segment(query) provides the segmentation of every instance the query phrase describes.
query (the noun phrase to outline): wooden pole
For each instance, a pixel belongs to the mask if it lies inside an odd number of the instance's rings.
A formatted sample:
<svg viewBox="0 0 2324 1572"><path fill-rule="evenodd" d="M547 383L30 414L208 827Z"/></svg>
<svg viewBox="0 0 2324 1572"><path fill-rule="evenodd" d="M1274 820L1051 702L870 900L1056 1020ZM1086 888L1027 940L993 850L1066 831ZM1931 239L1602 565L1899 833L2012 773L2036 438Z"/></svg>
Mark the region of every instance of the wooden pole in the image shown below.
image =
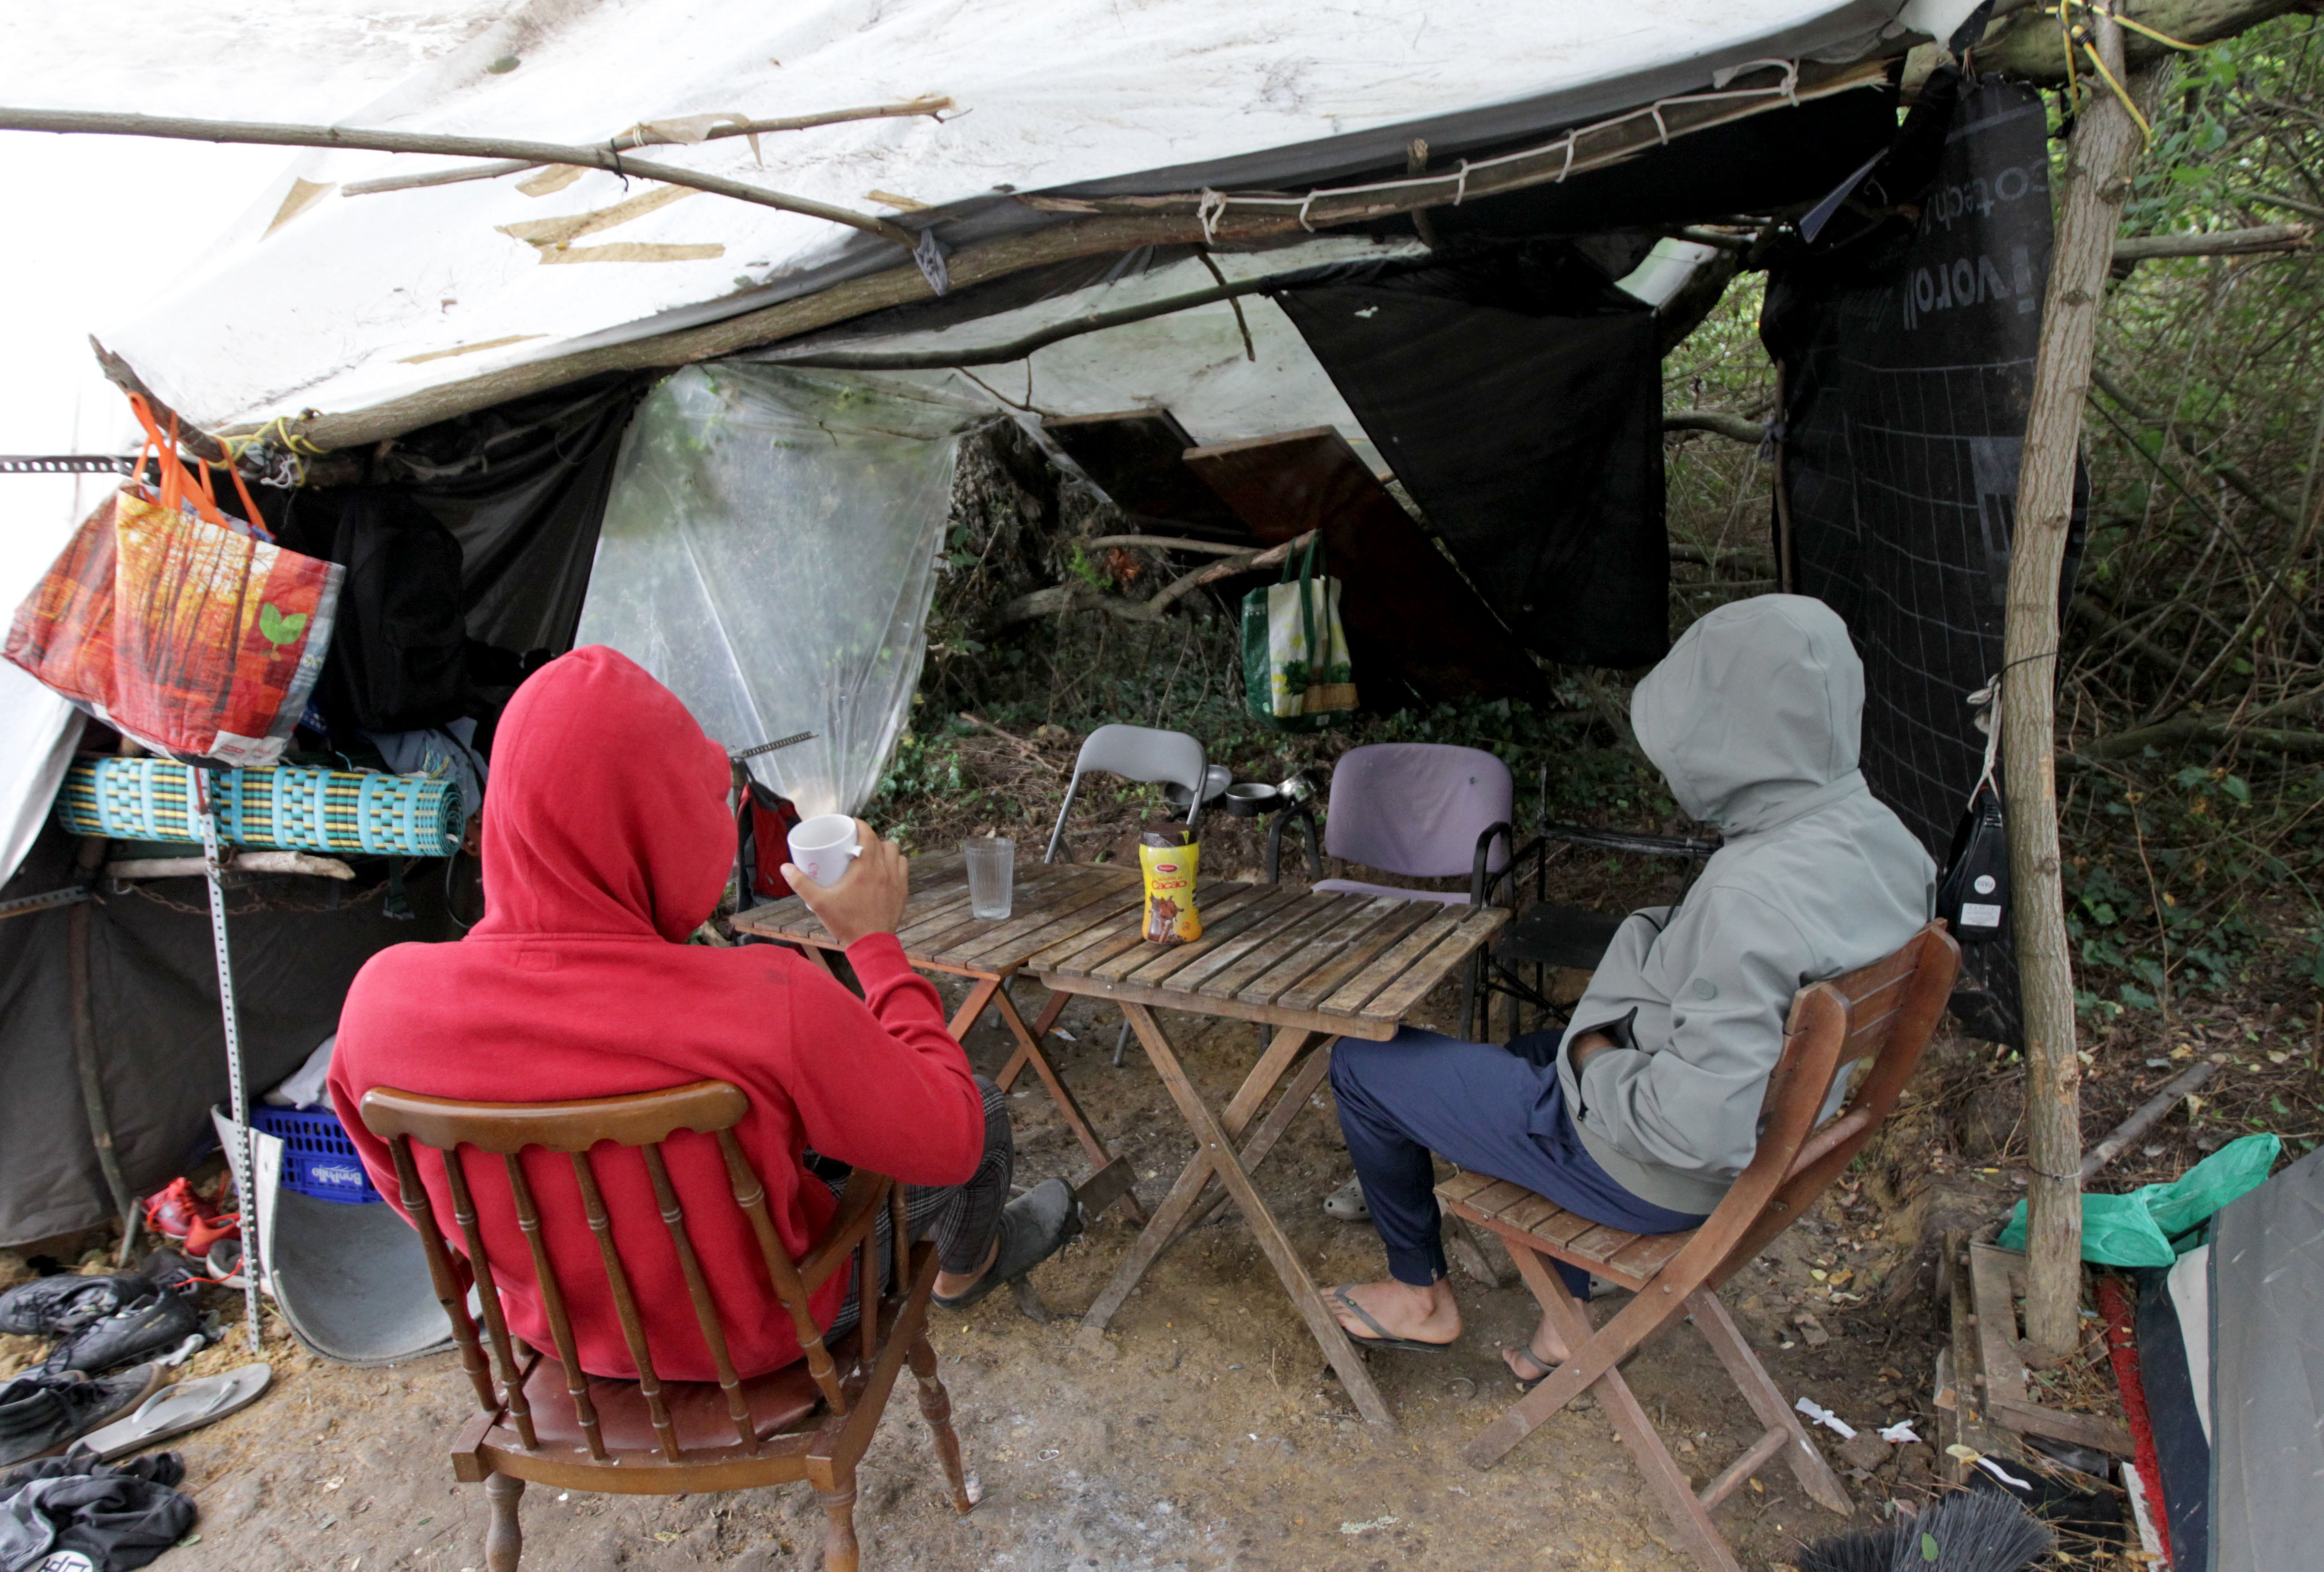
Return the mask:
<svg viewBox="0 0 2324 1572"><path fill-rule="evenodd" d="M2109 261L2142 133L2119 97L2090 71L2068 149L2061 217L2052 260L2018 485L2006 598L2001 713L2005 794L2028 1074L2029 1218L2026 1332L2035 1356L2061 1359L2078 1347L2080 1277L2080 1079L2072 968L2065 921L2057 818L2054 698L2060 593L2080 429ZM2098 57L2117 83L2124 80L2122 30L2109 13L2081 13Z"/></svg>
<svg viewBox="0 0 2324 1572"><path fill-rule="evenodd" d="M335 126L246 123L127 114L0 107L0 130L140 136L240 144L274 145L436 154L584 166L701 190L847 226L879 236L910 251L918 244L918 235L886 219L687 169L635 159L606 145L570 145L497 138L380 131Z"/></svg>
<svg viewBox="0 0 2324 1572"><path fill-rule="evenodd" d="M874 118L926 116L941 120L941 111L954 106L950 97L925 97L906 102L845 109L813 115L756 120L735 117L702 134L693 140L705 141L740 135L752 137L755 155L759 134L804 129ZM521 160L498 160L484 163L411 175L392 176L347 183L340 189L345 196L374 194L488 180L542 166ZM608 139L604 145L616 151L681 142L688 139L642 125Z"/></svg>

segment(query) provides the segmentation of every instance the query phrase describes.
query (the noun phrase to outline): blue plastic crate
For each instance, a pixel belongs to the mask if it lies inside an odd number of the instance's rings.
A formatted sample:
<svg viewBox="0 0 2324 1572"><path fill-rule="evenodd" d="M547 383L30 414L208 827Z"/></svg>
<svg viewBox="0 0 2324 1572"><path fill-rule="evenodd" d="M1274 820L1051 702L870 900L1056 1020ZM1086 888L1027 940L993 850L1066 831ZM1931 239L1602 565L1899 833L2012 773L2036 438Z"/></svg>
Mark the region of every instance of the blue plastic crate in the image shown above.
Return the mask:
<svg viewBox="0 0 2324 1572"><path fill-rule="evenodd" d="M346 1204L383 1202L383 1197L371 1183L355 1148L337 1116L327 1107L298 1109L262 1104L252 1110L252 1128L281 1139L285 1148L280 1181L284 1188L315 1198Z"/></svg>

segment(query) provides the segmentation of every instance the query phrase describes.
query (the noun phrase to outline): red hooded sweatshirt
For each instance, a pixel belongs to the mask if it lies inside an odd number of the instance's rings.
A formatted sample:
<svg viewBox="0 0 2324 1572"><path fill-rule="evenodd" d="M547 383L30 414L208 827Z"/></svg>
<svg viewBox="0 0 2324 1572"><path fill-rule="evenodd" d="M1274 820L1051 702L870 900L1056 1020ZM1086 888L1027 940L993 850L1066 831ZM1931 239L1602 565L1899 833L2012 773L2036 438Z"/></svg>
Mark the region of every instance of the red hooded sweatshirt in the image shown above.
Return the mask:
<svg viewBox="0 0 2324 1572"><path fill-rule="evenodd" d="M520 689L499 726L483 827L486 915L460 942L393 946L362 967L343 1009L329 1087L374 1184L396 1205L392 1155L360 1123L360 1098L374 1085L463 1100L523 1102L606 1096L723 1078L746 1092L752 1107L737 1136L763 1179L777 1226L796 1260L827 1223L836 1206L827 1188L800 1167L804 1149L923 1186L964 1182L981 1161L984 1123L981 1096L933 987L910 969L893 935L867 936L847 952L867 994L861 1002L812 963L780 947L708 948L682 943L713 911L733 863L727 759L671 692L622 653L592 646L551 661ZM757 1374L798 1360L798 1346L710 1137L679 1132L664 1151L740 1373ZM593 1156L659 1373L669 1380L716 1379L640 1154L602 1143ZM567 1157L535 1150L523 1154L586 1371L608 1377L635 1376ZM554 1347L501 1161L470 1150L464 1158L513 1331L540 1349ZM415 1147L438 1220L457 1239L439 1160ZM815 1318L827 1326L845 1292L841 1272L815 1294Z"/></svg>

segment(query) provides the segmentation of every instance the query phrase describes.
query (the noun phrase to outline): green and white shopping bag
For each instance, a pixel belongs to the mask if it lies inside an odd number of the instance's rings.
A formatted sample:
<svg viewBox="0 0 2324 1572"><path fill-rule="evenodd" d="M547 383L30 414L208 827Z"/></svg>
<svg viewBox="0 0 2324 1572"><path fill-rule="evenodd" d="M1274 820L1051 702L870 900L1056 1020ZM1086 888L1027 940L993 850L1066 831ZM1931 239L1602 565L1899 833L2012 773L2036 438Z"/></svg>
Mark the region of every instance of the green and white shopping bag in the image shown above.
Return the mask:
<svg viewBox="0 0 2324 1572"><path fill-rule="evenodd" d="M1243 655L1247 707L1251 714L1285 732L1322 730L1352 712L1358 700L1340 613L1340 581L1320 574L1320 536L1312 536L1305 552L1285 561L1282 582L1248 593L1242 603Z"/></svg>

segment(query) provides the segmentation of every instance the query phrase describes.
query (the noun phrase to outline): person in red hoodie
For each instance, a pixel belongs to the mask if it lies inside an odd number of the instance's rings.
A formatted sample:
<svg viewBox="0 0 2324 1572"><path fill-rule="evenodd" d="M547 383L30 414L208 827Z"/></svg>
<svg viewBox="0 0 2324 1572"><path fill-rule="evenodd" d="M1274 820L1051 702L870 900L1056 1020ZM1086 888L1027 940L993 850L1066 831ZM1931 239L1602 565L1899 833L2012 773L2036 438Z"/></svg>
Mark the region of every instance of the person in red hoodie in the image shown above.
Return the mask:
<svg viewBox="0 0 2324 1572"><path fill-rule="evenodd" d="M735 1133L760 1175L785 1247L801 1256L836 1211L834 1165L868 1168L906 1184L908 1226L938 1245L938 1302L964 1306L1047 1258L1078 1230L1078 1210L1062 1179L1009 1202L1013 1148L1001 1093L972 1072L932 985L910 969L895 935L908 877L901 851L862 826L863 855L829 889L785 866L793 886L845 948L863 999L787 948L687 945L721 900L734 862L728 759L669 689L617 651L590 646L551 661L520 688L499 726L483 820L484 917L458 943L396 945L365 963L345 1002L329 1079L332 1097L375 1186L401 1209L390 1151L361 1124L361 1098L374 1086L467 1101L537 1102L615 1096L721 1078L747 1093L751 1110ZM712 1138L681 1131L664 1151L740 1373L761 1374L801 1357ZM602 1147L594 1161L661 1377L716 1380L646 1171L637 1152ZM567 1158L536 1150L523 1155L586 1372L636 1377ZM552 1340L501 1163L466 1163L512 1331L540 1348ZM844 1272L825 1281L810 1307L827 1331L855 1319L851 1284ZM414 1148L438 1219L453 1216L438 1158Z"/></svg>

